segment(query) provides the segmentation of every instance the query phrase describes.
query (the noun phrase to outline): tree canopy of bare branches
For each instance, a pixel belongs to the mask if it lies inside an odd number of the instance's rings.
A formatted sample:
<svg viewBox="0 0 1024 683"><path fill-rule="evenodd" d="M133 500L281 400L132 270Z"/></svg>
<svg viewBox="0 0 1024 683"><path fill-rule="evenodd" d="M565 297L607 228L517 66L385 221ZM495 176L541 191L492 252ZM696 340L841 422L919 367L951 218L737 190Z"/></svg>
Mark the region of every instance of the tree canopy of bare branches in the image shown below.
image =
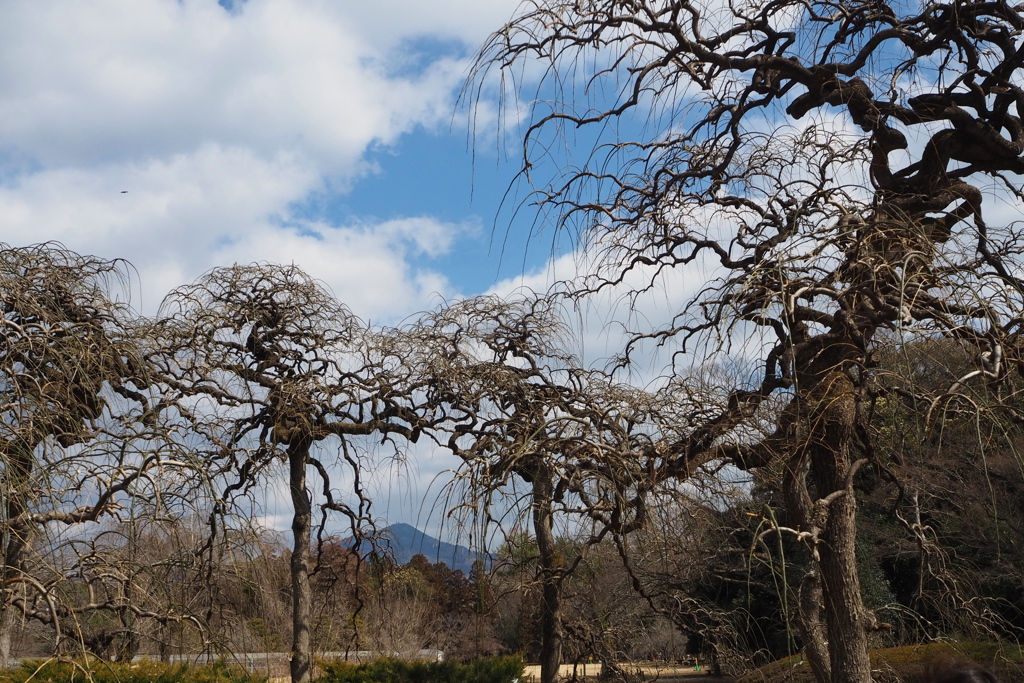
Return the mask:
<svg viewBox="0 0 1024 683"><path fill-rule="evenodd" d="M61 529L111 518L140 504L164 512L175 507L176 496L198 499L203 485L172 474L192 464L155 425L150 376L142 359L144 345L128 308L116 299L118 284L127 278L123 263L75 254L54 243L25 248L0 247L0 301L3 311L0 345L0 475L2 564L0 570L0 667L7 666L13 627L20 616L50 625L58 651L65 636L77 634L79 618L103 610L123 615L172 618L147 612L109 584L116 571L106 561L112 558L62 534Z"/></svg>
<svg viewBox="0 0 1024 683"><path fill-rule="evenodd" d="M412 405L416 387L404 383L410 376L402 361L405 351L386 335L375 335L320 285L296 268L257 264L214 270L192 285L175 290L164 302L159 351L152 357L168 390L164 398L201 440L194 446L217 476L229 479L221 498L227 503L266 483L280 462L287 466L294 543L291 558L293 636L291 674L296 683L308 681L312 659L310 629L311 616L310 559L315 499L321 510L317 537L322 540L328 513L337 512L347 519L357 539L372 522L361 478L366 437L416 439L423 425ZM353 487L345 494L332 483L347 469ZM308 474L311 469L320 480L316 498L309 489Z"/></svg>
<svg viewBox="0 0 1024 683"><path fill-rule="evenodd" d="M640 389L611 382L603 372L585 369L569 350L569 337L555 300L525 295L504 300L496 297L479 297L453 303L432 315L412 334L423 339L417 346L425 356L419 363L430 378L427 401L440 412L436 434L464 464L461 474L469 497L462 503L488 523L505 508L513 514L528 508L531 532L536 541L538 577L542 595L540 623L542 682L556 681L562 654L561 586L583 556L568 561L560 552L555 533L555 519L559 516L593 532L585 546L597 544L610 533L623 534L642 524L646 511L645 451L652 446L652 397Z"/></svg>
<svg viewBox="0 0 1024 683"><path fill-rule="evenodd" d="M784 461L784 487L792 533L806 545L809 561L800 589L799 631L818 680L865 683L871 679L867 635L880 624L863 604L855 559L856 508L853 481L864 464L892 474L893 460L873 446L872 407L888 390L883 373L876 373L878 348L915 339L946 337L969 348L976 365L939 394L904 396L931 436L943 421L943 407L969 384L987 384L1004 419L1019 420L1019 399L1011 370L1022 368L1021 321L1024 292L1021 228L1014 211L986 201L986 192L999 194L1011 206L1022 199L1024 10L1001 1L902 3L846 1L535 0L487 43L480 56L479 75L493 69L527 79L539 62L546 71L525 132L522 173L536 186L535 200L563 227L575 229L602 264L574 284L580 294L623 287L637 294L685 268L706 266L715 274L666 327L639 331L625 352L627 357L649 339L675 347L677 362L743 330L761 329L760 378L730 393L726 407L667 446L660 471L684 478L705 462L725 461L745 470ZM599 144L556 170L550 183L539 176L559 136L594 128ZM788 396L771 436L753 441L736 435L772 395ZM602 131L615 131L626 138L599 138Z"/></svg>

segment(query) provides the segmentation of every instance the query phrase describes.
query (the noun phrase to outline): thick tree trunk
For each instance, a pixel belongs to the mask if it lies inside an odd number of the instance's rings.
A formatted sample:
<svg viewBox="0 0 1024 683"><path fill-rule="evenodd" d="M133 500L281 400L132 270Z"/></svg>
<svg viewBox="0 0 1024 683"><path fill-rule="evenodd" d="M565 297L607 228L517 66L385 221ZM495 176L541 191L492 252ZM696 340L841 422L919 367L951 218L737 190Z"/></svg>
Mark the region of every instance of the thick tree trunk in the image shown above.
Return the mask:
<svg viewBox="0 0 1024 683"><path fill-rule="evenodd" d="M832 668L832 683L870 683L871 679L865 609L862 600L855 551L856 527L856 504L851 494L839 498L830 506L829 517L820 545L821 567L826 624L829 635L828 645Z"/></svg>
<svg viewBox="0 0 1024 683"><path fill-rule="evenodd" d="M14 525L10 523L27 513L26 503L34 461L30 444L16 443L5 448L8 461L7 478L3 494L6 499L4 507L4 518L8 525L3 536L3 565L0 569L0 670L10 667L14 631L18 624L18 610L11 603L15 589L14 581L24 569L25 557L32 543L33 527L24 524Z"/></svg>
<svg viewBox="0 0 1024 683"><path fill-rule="evenodd" d="M828 647L829 639L826 625L821 615L823 600L823 591L818 567L813 563L804 576L799 589L799 617L798 630L804 645L805 653L816 679L822 683L826 683L831 680L831 659Z"/></svg>
<svg viewBox="0 0 1024 683"><path fill-rule="evenodd" d="M16 624L16 615L15 610L12 606L6 605L0 605L0 671L10 668L11 664L11 652L14 628Z"/></svg>
<svg viewBox="0 0 1024 683"><path fill-rule="evenodd" d="M809 454L816 499L813 505L813 524L818 536L814 548L819 575L832 683L871 683L868 649L866 609L863 604L856 559L856 499L852 489L853 447L857 411L855 387L842 364L837 362L828 372L820 374L810 396Z"/></svg>
<svg viewBox="0 0 1024 683"><path fill-rule="evenodd" d="M559 571L562 567L562 561L556 546L553 530L553 517L552 506L553 486L549 469L546 465L540 464L533 471L533 525L538 547L542 588L541 641L540 663L541 667L540 683L556 683L559 679L562 649L562 633Z"/></svg>
<svg viewBox="0 0 1024 683"><path fill-rule="evenodd" d="M311 535L312 506L306 483L306 471L308 463L308 444L290 446L288 453L290 476L289 486L293 507L293 548L290 565L293 607L292 614L293 633L290 670L292 683L306 683L310 680L312 658L310 633L311 593L309 578L309 555Z"/></svg>

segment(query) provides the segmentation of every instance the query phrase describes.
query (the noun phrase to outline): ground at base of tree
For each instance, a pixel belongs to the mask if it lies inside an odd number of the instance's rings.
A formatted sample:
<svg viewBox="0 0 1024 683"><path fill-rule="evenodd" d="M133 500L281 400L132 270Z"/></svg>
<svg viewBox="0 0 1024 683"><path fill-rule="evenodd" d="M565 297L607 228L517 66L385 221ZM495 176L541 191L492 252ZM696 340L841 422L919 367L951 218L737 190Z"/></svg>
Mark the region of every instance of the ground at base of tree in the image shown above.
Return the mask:
<svg viewBox="0 0 1024 683"><path fill-rule="evenodd" d="M991 669L1004 681L1024 680L1024 649L1017 645L1002 643L964 642L960 643L932 643L883 649L873 649L870 653L874 680L880 683L899 683L916 680L928 663L938 659L961 659L976 662ZM796 655L764 666L736 678L736 683L814 683L814 677L806 660L802 655Z"/></svg>
<svg viewBox="0 0 1024 683"><path fill-rule="evenodd" d="M660 664L630 664L622 663L619 668L630 673L638 673L646 681L652 681L656 680L660 683L698 683L698 681L731 682L733 678L718 678L711 676L706 670L695 671L692 666L676 666ZM591 664L563 664L560 670L560 674L563 680L570 680L575 672L578 677L599 678L602 672L602 665L598 663ZM525 665L524 670L524 680L528 683L540 680L540 665Z"/></svg>

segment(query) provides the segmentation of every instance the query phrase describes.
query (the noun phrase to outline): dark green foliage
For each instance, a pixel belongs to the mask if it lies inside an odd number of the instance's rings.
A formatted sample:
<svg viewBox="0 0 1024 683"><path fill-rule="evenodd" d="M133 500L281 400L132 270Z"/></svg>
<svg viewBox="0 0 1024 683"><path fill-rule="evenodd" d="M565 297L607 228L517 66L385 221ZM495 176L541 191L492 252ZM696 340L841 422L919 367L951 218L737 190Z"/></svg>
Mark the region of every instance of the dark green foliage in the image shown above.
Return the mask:
<svg viewBox="0 0 1024 683"><path fill-rule="evenodd" d="M408 662L391 659L384 659L369 663L357 665L343 662L323 663L324 675L318 680L322 683L511 683L524 676L523 661L517 657L498 657L462 663L451 660L440 662Z"/></svg>
<svg viewBox="0 0 1024 683"><path fill-rule="evenodd" d="M49 660L25 661L17 668L0 673L0 683L101 683L265 683L267 678L228 664L222 660L206 666L171 665L154 661L145 661L134 663L114 663L91 659L85 661Z"/></svg>

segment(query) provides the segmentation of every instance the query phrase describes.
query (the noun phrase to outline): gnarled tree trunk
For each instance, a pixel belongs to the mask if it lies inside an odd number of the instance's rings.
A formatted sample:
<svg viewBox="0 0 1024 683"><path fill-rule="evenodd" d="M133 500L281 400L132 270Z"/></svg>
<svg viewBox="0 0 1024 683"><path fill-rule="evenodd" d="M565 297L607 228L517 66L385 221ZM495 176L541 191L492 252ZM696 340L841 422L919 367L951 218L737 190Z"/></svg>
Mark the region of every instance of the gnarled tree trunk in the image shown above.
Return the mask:
<svg viewBox="0 0 1024 683"><path fill-rule="evenodd" d="M541 641L540 661L541 669L541 683L556 683L559 679L559 671L561 664L563 633L561 615L561 579L559 572L562 568L562 559L557 549L553 529L553 486L550 468L545 462L539 460L532 473L532 515L539 556L539 568L542 588Z"/></svg>
<svg viewBox="0 0 1024 683"><path fill-rule="evenodd" d="M309 450L308 444L303 443L288 447L289 487L293 508L292 530L293 536L293 548L290 563L293 608L292 613L293 631L290 670L292 683L306 683L310 680L312 659L310 625L312 597L309 576L309 560L312 512L311 501L306 482L306 472Z"/></svg>

